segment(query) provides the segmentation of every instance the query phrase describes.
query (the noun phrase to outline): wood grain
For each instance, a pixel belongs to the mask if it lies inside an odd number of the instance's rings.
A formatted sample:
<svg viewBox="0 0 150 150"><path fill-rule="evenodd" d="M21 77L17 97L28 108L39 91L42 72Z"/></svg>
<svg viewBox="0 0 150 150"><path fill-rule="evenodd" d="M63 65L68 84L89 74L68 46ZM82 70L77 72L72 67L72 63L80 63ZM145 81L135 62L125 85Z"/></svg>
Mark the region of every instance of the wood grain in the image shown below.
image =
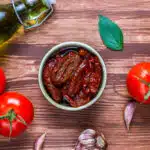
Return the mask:
<svg viewBox="0 0 150 150"><path fill-rule="evenodd" d="M35 139L47 129L48 133L44 147L44 150L72 150L79 134L82 130L89 127L94 128L104 133L108 141L109 145L108 150L150 150L150 114L149 116L150 106L142 105L138 105L130 132L127 132L124 126L123 115L123 110L128 100L129 100L125 85L126 75L130 68L137 63L150 60L150 9L150 0L127 0L123 1L117 0L91 0L93 1L85 0L76 1L78 0L57 0L56 11L52 17L42 26L32 31L28 32L22 37L17 40L10 48L6 50L5 55L0 57L0 65L5 71L7 78L7 91L18 91L30 98L34 105L35 109L35 120L25 133L18 138L14 139L10 142L6 139L0 136L0 150L32 150ZM103 58L107 67L108 77L107 85L103 95L97 103L85 110L78 112L68 112L56 109L44 99L38 85L38 71L40 62L45 53L53 46L65 41L78 41L86 43L97 49ZM98 14L102 14L107 16L117 22L123 30L125 41L124 52L114 52L109 50L104 47L98 33L97 28ZM0 2L1 4L8 1L6 0Z"/></svg>

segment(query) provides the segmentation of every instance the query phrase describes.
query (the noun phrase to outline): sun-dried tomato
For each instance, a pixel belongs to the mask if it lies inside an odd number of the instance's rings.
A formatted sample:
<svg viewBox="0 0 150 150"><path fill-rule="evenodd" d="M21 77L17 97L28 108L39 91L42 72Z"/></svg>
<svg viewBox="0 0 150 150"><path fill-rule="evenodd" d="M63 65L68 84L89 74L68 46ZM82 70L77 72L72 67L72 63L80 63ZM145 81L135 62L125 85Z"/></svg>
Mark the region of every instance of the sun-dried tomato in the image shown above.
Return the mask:
<svg viewBox="0 0 150 150"><path fill-rule="evenodd" d="M98 57L91 57L88 61L89 65L89 69L88 67L85 75L83 79L83 92L86 94L92 94L92 95L96 94L96 93L98 90L100 84L101 78L101 67L99 62L97 58Z"/></svg>
<svg viewBox="0 0 150 150"><path fill-rule="evenodd" d="M98 59L99 58L95 57L94 69L94 73L93 71L90 77L90 80L89 85L90 91L93 95L97 93L99 87L101 82L101 75L102 77L101 73L101 69L102 69Z"/></svg>
<svg viewBox="0 0 150 150"><path fill-rule="evenodd" d="M64 100L65 98L67 102L73 107L77 107L76 101L68 95L66 95L68 94L64 95Z"/></svg>
<svg viewBox="0 0 150 150"><path fill-rule="evenodd" d="M75 53L71 52L69 53L67 53L69 54L65 56L60 59L59 60L53 70L52 73L51 80L52 78L53 83L57 85L65 83L71 76L72 74L77 68L79 64L81 59L80 60L80 56Z"/></svg>
<svg viewBox="0 0 150 150"><path fill-rule="evenodd" d="M92 72L91 71L87 71L84 77L83 78L83 91L85 94L89 94L90 90L88 86L89 85L90 77Z"/></svg>
<svg viewBox="0 0 150 150"><path fill-rule="evenodd" d="M80 48L79 53L80 56L84 56L87 55L88 52L84 49L82 48Z"/></svg>
<svg viewBox="0 0 150 150"><path fill-rule="evenodd" d="M90 101L90 96L87 95L83 93L82 89L79 93L80 94L77 94L74 100L76 104L76 107L78 107L82 106L86 104Z"/></svg>
<svg viewBox="0 0 150 150"><path fill-rule="evenodd" d="M51 95L53 99L57 102L60 102L62 97L61 92L59 89L54 86L51 80L51 74L50 76L51 71L55 64L55 61L52 61L47 64L46 65L43 71L43 77L44 83L48 91Z"/></svg>
<svg viewBox="0 0 150 150"><path fill-rule="evenodd" d="M74 97L76 98L73 98L66 94L65 96L64 94L64 97L67 101L72 107L79 107L83 105L84 105L90 101L90 96L86 96L82 91L82 90Z"/></svg>
<svg viewBox="0 0 150 150"><path fill-rule="evenodd" d="M94 95L95 94L97 93L100 83L99 74L95 72L91 74L89 82L89 86L88 84L90 91L90 93Z"/></svg>
<svg viewBox="0 0 150 150"><path fill-rule="evenodd" d="M68 80L63 86L61 90L62 92L62 94L63 96L68 94L69 82Z"/></svg>
<svg viewBox="0 0 150 150"><path fill-rule="evenodd" d="M96 94L97 93L100 86L102 75L102 68L98 58L85 50L80 48L80 50L75 52L71 51L68 52L64 54L58 54L49 61L46 65L44 69L43 74L44 83L47 88L48 91L56 102L60 102L65 103L66 101L73 107L79 107L89 102Z"/></svg>
<svg viewBox="0 0 150 150"><path fill-rule="evenodd" d="M78 67L76 71L75 70L74 74L71 79L69 87L68 94L69 95L73 97L75 94L79 92L79 90L83 87L81 86L82 84L82 80L83 74L87 65L87 59L84 59Z"/></svg>

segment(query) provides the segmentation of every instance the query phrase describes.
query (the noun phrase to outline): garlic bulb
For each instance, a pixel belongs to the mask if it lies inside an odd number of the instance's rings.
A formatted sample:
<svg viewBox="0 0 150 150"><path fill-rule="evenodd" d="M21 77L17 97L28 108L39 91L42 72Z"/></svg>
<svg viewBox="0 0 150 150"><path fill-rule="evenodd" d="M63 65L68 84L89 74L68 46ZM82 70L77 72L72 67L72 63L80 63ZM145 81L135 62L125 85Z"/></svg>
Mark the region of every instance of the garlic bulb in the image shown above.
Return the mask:
<svg viewBox="0 0 150 150"><path fill-rule="evenodd" d="M101 150L106 150L107 144L107 143L103 134L99 135L97 135L96 131L92 129L87 129L83 131L78 138L77 145L76 144L75 150L99 150L103 149Z"/></svg>

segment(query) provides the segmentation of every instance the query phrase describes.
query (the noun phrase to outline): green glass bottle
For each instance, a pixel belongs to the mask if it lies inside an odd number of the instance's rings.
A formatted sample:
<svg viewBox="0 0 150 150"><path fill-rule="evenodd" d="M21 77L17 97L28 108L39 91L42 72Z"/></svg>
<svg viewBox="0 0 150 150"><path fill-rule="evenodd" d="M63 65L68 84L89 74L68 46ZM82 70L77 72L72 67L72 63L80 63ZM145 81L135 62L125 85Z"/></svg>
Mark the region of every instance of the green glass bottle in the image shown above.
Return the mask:
<svg viewBox="0 0 150 150"><path fill-rule="evenodd" d="M17 37L24 33L25 28L26 29L30 29L39 26L52 14L53 10L53 5L55 2L55 0L15 0L17 1L12 0L12 4L0 5L0 50L6 48L9 44L13 40Z"/></svg>

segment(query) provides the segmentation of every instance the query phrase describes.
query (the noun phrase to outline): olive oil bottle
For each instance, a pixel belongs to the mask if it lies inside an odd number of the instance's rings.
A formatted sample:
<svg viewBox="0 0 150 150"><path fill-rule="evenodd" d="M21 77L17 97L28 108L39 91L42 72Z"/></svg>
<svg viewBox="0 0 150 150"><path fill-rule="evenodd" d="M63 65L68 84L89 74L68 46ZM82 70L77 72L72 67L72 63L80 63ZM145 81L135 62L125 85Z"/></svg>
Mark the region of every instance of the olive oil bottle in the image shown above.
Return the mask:
<svg viewBox="0 0 150 150"><path fill-rule="evenodd" d="M53 10L53 5L55 2L55 0L12 0L12 4L0 5L0 50L6 48L14 39L22 34L23 34L25 29L30 29L39 26L52 14Z"/></svg>

